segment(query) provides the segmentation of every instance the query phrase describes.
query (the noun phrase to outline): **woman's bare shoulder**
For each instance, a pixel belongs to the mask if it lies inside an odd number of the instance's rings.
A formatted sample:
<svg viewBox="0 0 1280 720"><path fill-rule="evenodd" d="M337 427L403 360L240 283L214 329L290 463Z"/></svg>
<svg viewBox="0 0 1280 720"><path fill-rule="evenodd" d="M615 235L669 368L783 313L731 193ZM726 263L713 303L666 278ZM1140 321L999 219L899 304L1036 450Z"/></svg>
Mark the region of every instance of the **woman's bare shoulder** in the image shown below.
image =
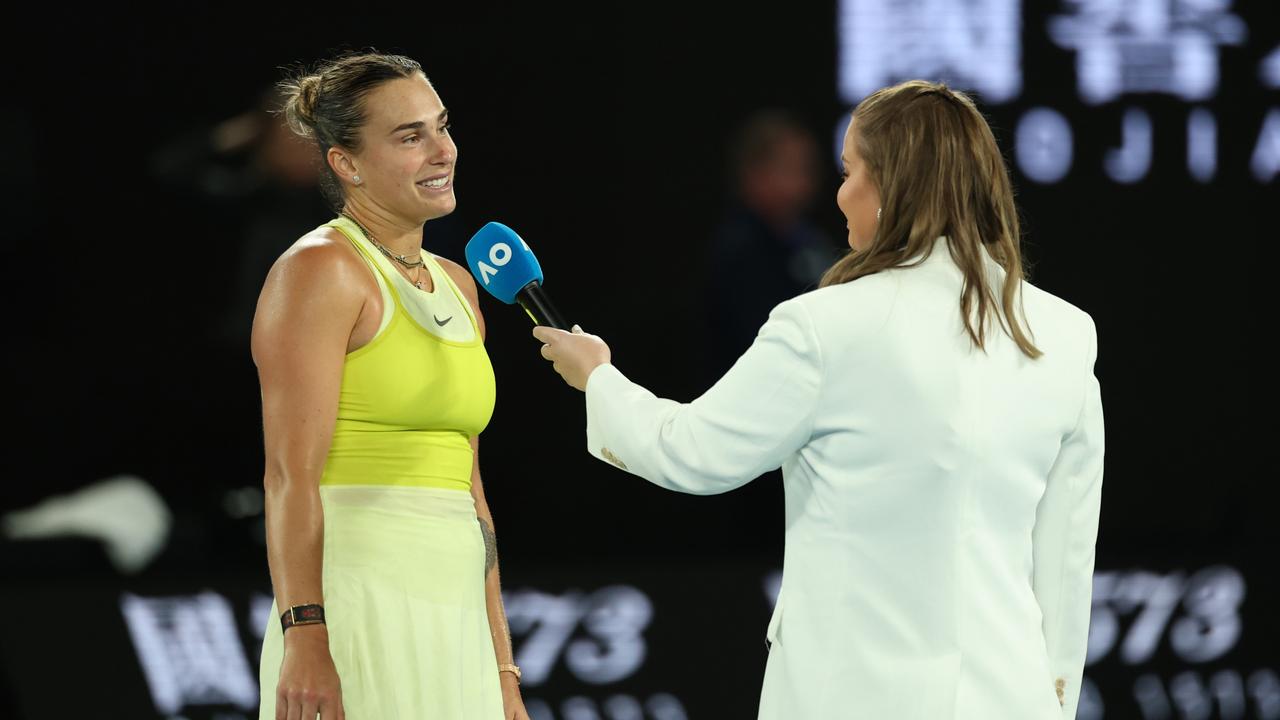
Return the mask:
<svg viewBox="0 0 1280 720"><path fill-rule="evenodd" d="M336 228L320 227L301 236L277 259L276 265L288 268L298 266L311 270L319 270L320 266L333 265L339 270L350 266L355 267L358 259L350 241Z"/></svg>
<svg viewBox="0 0 1280 720"><path fill-rule="evenodd" d="M266 281L267 286L280 285L305 291L317 287L339 290L346 288L362 291L368 283L368 271L349 239L338 230L330 227L320 227L298 238L275 262Z"/></svg>
<svg viewBox="0 0 1280 720"><path fill-rule="evenodd" d="M354 247L340 231L330 228L319 228L300 237L276 260L267 276L259 299L255 322L255 330L263 317L290 316L294 313L320 311L339 317L357 317L367 298L373 281Z"/></svg>

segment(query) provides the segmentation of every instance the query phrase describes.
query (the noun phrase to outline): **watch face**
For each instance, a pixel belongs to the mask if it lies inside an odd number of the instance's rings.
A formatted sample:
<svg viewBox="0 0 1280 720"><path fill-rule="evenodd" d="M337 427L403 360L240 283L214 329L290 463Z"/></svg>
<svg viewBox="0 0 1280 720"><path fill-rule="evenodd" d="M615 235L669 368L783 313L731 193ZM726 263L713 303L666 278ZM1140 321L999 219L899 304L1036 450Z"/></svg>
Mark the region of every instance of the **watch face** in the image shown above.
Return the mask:
<svg viewBox="0 0 1280 720"><path fill-rule="evenodd" d="M324 611L322 606L318 605L308 605L304 606L296 606L285 612L282 618L282 622L286 628L295 625L320 623L324 622Z"/></svg>
<svg viewBox="0 0 1280 720"><path fill-rule="evenodd" d="M323 614L323 609L317 605L312 605L293 609L293 614L295 623L320 621L324 619Z"/></svg>

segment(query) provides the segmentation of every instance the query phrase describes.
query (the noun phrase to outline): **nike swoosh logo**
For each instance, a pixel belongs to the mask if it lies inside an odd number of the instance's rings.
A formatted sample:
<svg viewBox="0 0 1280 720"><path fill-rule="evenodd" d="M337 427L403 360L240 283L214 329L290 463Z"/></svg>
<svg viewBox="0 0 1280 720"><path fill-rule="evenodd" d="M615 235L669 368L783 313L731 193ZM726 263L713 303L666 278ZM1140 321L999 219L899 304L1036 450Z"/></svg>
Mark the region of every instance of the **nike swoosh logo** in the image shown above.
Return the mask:
<svg viewBox="0 0 1280 720"><path fill-rule="evenodd" d="M433 315L433 318L439 327L445 326L448 322L452 320L452 316L449 317L442 321Z"/></svg>

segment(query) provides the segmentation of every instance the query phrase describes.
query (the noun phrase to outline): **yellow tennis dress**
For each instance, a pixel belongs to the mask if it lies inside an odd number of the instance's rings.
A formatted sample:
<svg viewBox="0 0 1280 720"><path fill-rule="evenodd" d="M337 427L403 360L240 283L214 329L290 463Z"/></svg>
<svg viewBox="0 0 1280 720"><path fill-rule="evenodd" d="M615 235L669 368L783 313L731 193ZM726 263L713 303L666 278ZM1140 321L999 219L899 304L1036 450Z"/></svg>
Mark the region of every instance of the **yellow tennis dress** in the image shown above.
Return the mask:
<svg viewBox="0 0 1280 720"><path fill-rule="evenodd" d="M344 233L370 265L382 290L384 311L379 331L370 343L346 355L334 434L319 488L324 510L323 591L330 650L340 679L345 713L350 720L499 720L502 716L501 690L485 601L485 549L470 490L473 452L469 441L489 423L495 400L495 377L470 305L444 269L427 253L422 253L434 285L430 294L413 286L348 218L341 216L325 224ZM275 693L284 650L278 610L273 604L261 652L261 720L275 720Z"/></svg>

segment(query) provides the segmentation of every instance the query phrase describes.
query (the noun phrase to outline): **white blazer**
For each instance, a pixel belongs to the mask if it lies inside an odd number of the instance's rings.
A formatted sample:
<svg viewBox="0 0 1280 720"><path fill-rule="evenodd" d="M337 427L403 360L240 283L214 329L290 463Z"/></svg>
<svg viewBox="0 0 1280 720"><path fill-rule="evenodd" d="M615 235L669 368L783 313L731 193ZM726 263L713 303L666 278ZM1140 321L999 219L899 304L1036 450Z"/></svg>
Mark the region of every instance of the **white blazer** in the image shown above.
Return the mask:
<svg viewBox="0 0 1280 720"><path fill-rule="evenodd" d="M752 345L725 376L696 401L684 404L656 397L607 364L591 372L586 390L588 449L593 455L665 488L693 494L727 493L773 468L782 467L786 501L786 535L782 585L766 634L770 647L759 711L761 720L970 720L1027 720L1075 718L1086 648L1103 466L1104 434L1099 384L1093 374L1097 334L1090 315L1026 282L1022 286L1026 318L1043 357L1031 361L998 326L988 331L985 353L971 347L959 310L962 276L941 237L925 262L807 293L777 305ZM988 255L986 265L998 288L1005 273Z"/></svg>

